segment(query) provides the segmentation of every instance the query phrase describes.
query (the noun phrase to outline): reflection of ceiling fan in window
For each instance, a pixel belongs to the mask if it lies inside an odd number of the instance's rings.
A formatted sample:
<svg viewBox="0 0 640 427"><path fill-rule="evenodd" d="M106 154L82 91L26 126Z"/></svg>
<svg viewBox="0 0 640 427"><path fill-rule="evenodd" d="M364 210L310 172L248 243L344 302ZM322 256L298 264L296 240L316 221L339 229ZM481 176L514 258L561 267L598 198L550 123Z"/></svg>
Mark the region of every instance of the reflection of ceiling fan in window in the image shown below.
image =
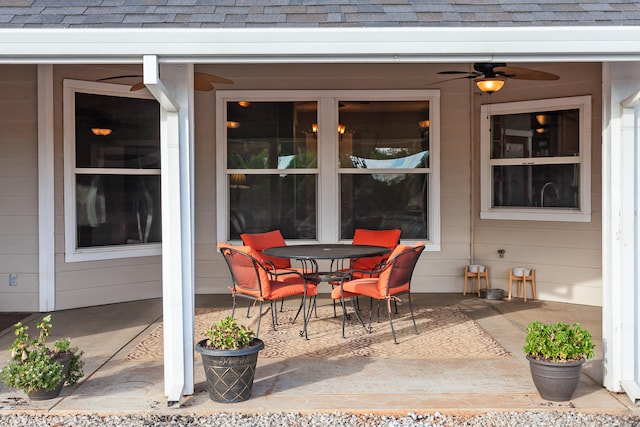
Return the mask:
<svg viewBox="0 0 640 427"><path fill-rule="evenodd" d="M200 91L212 91L214 88L214 84L233 84L231 80L221 77L205 73L194 72L194 89ZM100 81L110 81L120 79L140 79L144 76L137 74L139 75L123 75L104 78L97 80ZM130 91L135 91L143 89L145 86L143 82L137 82L131 86Z"/></svg>
<svg viewBox="0 0 640 427"><path fill-rule="evenodd" d="M480 90L487 93L492 93L498 91L504 86L506 79L533 80L545 81L558 80L559 76L547 72L518 67L507 66L507 63L475 63L473 72L451 70L438 72L438 74L445 75L461 75L460 77L456 77L438 82L439 83L460 79L473 79Z"/></svg>

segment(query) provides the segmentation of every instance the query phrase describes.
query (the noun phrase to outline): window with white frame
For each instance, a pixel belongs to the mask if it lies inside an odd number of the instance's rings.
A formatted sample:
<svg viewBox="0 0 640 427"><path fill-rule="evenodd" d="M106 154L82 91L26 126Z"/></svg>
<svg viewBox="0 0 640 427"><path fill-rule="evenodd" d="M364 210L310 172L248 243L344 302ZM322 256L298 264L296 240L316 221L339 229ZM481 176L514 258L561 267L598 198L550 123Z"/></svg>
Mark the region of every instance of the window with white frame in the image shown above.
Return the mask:
<svg viewBox="0 0 640 427"><path fill-rule="evenodd" d="M438 153L439 93L435 91L221 91L217 91L217 161L218 241L238 240L241 233L262 232L279 229L287 240L333 242L352 239L355 228L381 229L401 228L403 240L423 240L431 250L439 250L439 194Z"/></svg>
<svg viewBox="0 0 640 427"><path fill-rule="evenodd" d="M139 92L130 92L127 86L111 84L64 80L65 235L65 260L80 261L154 255L160 255L161 230L160 185L159 104L151 97Z"/></svg>
<svg viewBox="0 0 640 427"><path fill-rule="evenodd" d="M587 222L591 220L590 176L591 170L591 96L586 96L483 105L481 123L481 218L492 219Z"/></svg>

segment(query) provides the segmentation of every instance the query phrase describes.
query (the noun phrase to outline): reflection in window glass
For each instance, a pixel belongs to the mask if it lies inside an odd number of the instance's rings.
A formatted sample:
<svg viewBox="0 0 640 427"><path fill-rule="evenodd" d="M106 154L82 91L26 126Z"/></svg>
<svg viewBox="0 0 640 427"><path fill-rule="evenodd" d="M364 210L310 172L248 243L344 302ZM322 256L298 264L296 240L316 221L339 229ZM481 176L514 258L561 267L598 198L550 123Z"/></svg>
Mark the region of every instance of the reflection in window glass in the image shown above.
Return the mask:
<svg viewBox="0 0 640 427"><path fill-rule="evenodd" d="M75 182L76 230L76 248L98 247L133 244L156 243L161 242L159 106L156 100L75 92L75 155L76 161ZM131 169L145 169L144 173L131 174Z"/></svg>
<svg viewBox="0 0 640 427"><path fill-rule="evenodd" d="M579 109L574 109L567 110L498 115L492 116L491 158L521 158L544 157L573 156L579 155L580 136L579 131Z"/></svg>
<svg viewBox="0 0 640 427"><path fill-rule="evenodd" d="M429 120L428 101L343 101L339 110L340 155L339 162L341 168L396 168L400 169L428 167L429 133L430 124Z"/></svg>
<svg viewBox="0 0 640 427"><path fill-rule="evenodd" d="M316 204L316 176L312 174L262 175L230 174L229 179L230 193L230 239L239 239L241 233L249 233L262 232L279 229L286 239L314 239L317 231Z"/></svg>
<svg viewBox="0 0 640 427"><path fill-rule="evenodd" d="M216 201L218 210L217 231L218 240L238 241L241 233L280 230L289 243L318 241L324 243L346 242L352 239L356 228L401 228L403 241L424 241L434 250L440 249L438 151L439 92L435 91L405 90L331 90L275 91L220 91L215 95L219 105L216 124L222 135L216 142L217 163L216 186L220 196Z"/></svg>
<svg viewBox="0 0 640 427"><path fill-rule="evenodd" d="M417 174L396 174L383 173L379 174L341 174L341 239L352 239L356 228L375 229L382 229L401 228L403 239L428 239L427 231L428 193L428 175L423 173Z"/></svg>
<svg viewBox="0 0 640 427"><path fill-rule="evenodd" d="M551 165L527 165L493 166L494 195L493 206L500 207L534 207L579 208L579 164L553 164Z"/></svg>
<svg viewBox="0 0 640 427"><path fill-rule="evenodd" d="M240 104L231 102L227 104L227 168L234 169L288 169L317 167L317 142L314 136L317 129L317 102L253 102Z"/></svg>
<svg viewBox="0 0 640 427"><path fill-rule="evenodd" d="M252 102L227 102L227 169L233 170L225 175L229 186L229 239L238 239L241 233L270 231L278 228L286 239L317 239L317 105L316 101L302 102ZM259 171L264 169L299 170L297 174L266 173ZM311 174L299 169L312 169Z"/></svg>
<svg viewBox="0 0 640 427"><path fill-rule="evenodd" d="M154 100L101 95L75 92L75 101L76 168L84 168L160 168L159 143L159 104Z"/></svg>
<svg viewBox="0 0 640 427"><path fill-rule="evenodd" d="M429 157L429 103L425 101L341 101L339 111L339 164L341 168L340 239L352 239L355 228L379 229L398 228L402 229L402 238L428 240L428 179ZM356 169L380 169L382 173L368 174L356 173ZM388 173L391 168L398 173Z"/></svg>
<svg viewBox="0 0 640 427"><path fill-rule="evenodd" d="M77 246L81 248L104 246L161 242L160 175L114 175L84 174L76 176L76 208Z"/></svg>

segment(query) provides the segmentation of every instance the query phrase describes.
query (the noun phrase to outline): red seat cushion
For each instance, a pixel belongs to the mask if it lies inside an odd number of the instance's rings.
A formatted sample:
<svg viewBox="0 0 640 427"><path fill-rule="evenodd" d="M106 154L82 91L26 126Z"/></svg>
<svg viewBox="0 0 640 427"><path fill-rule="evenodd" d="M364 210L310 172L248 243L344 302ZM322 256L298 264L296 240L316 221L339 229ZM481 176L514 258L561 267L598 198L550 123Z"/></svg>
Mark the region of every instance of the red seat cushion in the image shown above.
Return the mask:
<svg viewBox="0 0 640 427"><path fill-rule="evenodd" d="M290 296L303 295L304 291L304 283L296 283L275 281L271 281L271 294L269 299L276 300ZM317 286L311 283L307 283L307 297L312 297L317 295Z"/></svg>
<svg viewBox="0 0 640 427"><path fill-rule="evenodd" d="M368 279L358 279L346 282L343 284L344 298L348 298L353 296L362 295L373 296L369 294L375 294L374 298L380 298L377 291L378 278L370 278ZM331 299L339 299L342 297L341 292L341 288L338 286L333 288L331 295ZM355 282L355 285L351 285Z"/></svg>
<svg viewBox="0 0 640 427"><path fill-rule="evenodd" d="M245 233L240 235L244 245L252 247L259 255L259 259L263 260L267 260L273 263L276 269L287 269L291 267L289 259L271 257L263 254L264 249L280 246L285 246L286 243L280 231L278 230L273 230L273 231L262 233Z"/></svg>

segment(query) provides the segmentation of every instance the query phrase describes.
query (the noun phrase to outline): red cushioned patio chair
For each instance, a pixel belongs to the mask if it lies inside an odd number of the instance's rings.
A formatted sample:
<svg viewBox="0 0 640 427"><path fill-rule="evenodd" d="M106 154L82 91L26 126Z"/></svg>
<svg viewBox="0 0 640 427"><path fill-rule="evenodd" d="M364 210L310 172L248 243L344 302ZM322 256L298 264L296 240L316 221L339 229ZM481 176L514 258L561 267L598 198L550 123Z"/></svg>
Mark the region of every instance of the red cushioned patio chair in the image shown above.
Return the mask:
<svg viewBox="0 0 640 427"><path fill-rule="evenodd" d="M259 302L259 316L256 336L258 338L262 314L263 302L268 301L271 307L273 329L276 330L277 320L275 302L291 296L301 296L302 299L296 315L292 322L296 320L301 310L304 310L306 301L308 298L310 308L317 294L317 286L305 280L300 272L290 271L279 273L269 269L262 263L257 253L249 246L234 246L219 242L218 246L229 268L232 277L233 285L231 289L233 299L232 318L235 314L236 296L244 297ZM306 334L307 315L304 315L304 330ZM289 276L285 281L277 279L285 274ZM297 275L297 280L291 280L292 275Z"/></svg>
<svg viewBox="0 0 640 427"><path fill-rule="evenodd" d="M343 310L342 330L343 338L345 334L346 308L345 298L351 298L355 314L362 326L371 331L371 324L374 298L379 301L385 300L394 343L398 344L393 326L392 316L391 301L397 301L399 295L406 294L416 335L418 332L412 306L410 289L411 279L417 262L425 247L424 243L420 242L414 246L402 245L397 246L384 264L378 269L374 271L375 277L367 277L351 280L353 272L348 272L345 278L340 282L340 286L334 288L331 294L332 299L340 299ZM368 329L364 324L353 298L360 295L371 297Z"/></svg>

